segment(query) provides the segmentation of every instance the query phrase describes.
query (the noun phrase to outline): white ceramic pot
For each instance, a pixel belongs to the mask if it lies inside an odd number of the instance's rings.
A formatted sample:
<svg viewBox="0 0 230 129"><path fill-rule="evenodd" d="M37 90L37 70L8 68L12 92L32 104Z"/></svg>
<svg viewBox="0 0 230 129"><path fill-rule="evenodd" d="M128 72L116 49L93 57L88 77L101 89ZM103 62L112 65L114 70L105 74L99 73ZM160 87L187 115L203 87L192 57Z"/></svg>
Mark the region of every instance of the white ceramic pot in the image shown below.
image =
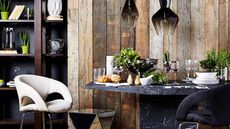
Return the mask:
<svg viewBox="0 0 230 129"><path fill-rule="evenodd" d="M47 6L49 15L52 16L60 16L62 9L62 0L48 0Z"/></svg>
<svg viewBox="0 0 230 129"><path fill-rule="evenodd" d="M217 72L196 72L197 78L202 79L208 79L211 78L209 79L216 78Z"/></svg>
<svg viewBox="0 0 230 129"><path fill-rule="evenodd" d="M152 79L152 76L154 75L151 75L145 78L140 78L140 81L141 85L145 86L150 84Z"/></svg>

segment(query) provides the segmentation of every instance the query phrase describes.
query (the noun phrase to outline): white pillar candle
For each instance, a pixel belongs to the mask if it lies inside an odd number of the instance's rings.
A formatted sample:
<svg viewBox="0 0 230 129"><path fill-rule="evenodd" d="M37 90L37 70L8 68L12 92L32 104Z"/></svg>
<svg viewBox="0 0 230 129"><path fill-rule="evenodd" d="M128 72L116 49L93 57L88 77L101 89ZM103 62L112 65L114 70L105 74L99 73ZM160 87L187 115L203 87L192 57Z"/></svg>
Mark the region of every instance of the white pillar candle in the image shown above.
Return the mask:
<svg viewBox="0 0 230 129"><path fill-rule="evenodd" d="M113 64L114 56L106 56L106 75L114 74L113 73Z"/></svg>

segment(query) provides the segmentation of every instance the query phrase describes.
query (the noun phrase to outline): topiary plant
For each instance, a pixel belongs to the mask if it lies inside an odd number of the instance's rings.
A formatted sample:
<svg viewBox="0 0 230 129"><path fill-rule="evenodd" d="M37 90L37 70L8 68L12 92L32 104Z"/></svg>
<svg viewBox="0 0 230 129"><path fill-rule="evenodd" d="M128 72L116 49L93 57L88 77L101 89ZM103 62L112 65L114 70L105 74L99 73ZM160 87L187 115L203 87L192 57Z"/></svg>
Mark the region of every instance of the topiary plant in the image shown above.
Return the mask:
<svg viewBox="0 0 230 129"><path fill-rule="evenodd" d="M206 58L198 63L200 63L201 68L206 69L209 71L214 71L216 67L217 63L216 60L217 62L217 54L215 50L213 49L209 51L208 51L206 55Z"/></svg>

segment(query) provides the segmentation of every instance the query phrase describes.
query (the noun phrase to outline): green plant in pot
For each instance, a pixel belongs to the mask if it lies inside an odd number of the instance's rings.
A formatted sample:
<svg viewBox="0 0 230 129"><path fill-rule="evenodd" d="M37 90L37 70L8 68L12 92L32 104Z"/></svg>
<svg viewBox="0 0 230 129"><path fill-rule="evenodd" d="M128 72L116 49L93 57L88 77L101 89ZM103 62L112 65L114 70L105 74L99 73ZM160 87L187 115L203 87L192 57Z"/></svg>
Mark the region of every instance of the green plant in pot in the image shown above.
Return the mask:
<svg viewBox="0 0 230 129"><path fill-rule="evenodd" d="M138 70L137 72L136 68L139 63L140 56L139 56L135 50L132 49L134 48L129 48L125 49L122 49L119 54L116 54L114 58L114 62L115 66L122 67L126 67L130 70L129 71L135 74L137 74Z"/></svg>
<svg viewBox="0 0 230 129"><path fill-rule="evenodd" d="M218 73L219 77L221 78L219 79L224 79L222 78L223 76L223 69L229 66L230 62L229 59L230 61L230 52L225 50L220 50L222 51L217 52L213 49L209 51L208 51L205 59L201 61L200 60L200 64L201 68L206 69L206 72L214 72Z"/></svg>
<svg viewBox="0 0 230 129"><path fill-rule="evenodd" d="M216 67L218 74L220 78L220 79L224 79L224 69L229 66L230 62L229 63L230 56L230 52L225 50L220 50L222 51L218 52L216 62Z"/></svg>
<svg viewBox="0 0 230 129"><path fill-rule="evenodd" d="M0 5L1 15L1 19L4 20L8 20L9 14L8 10L9 12L9 7L11 3L11 0L0 0Z"/></svg>
<svg viewBox="0 0 230 129"><path fill-rule="evenodd" d="M201 71L208 72L214 72L217 64L216 59L217 61L217 54L215 50L213 49L209 51L208 51L206 55L206 58L205 59L200 61L199 64L200 62L200 67L204 69Z"/></svg>
<svg viewBox="0 0 230 129"><path fill-rule="evenodd" d="M158 62L158 60L156 59L150 58L152 59L141 59L137 52L132 48L128 48L126 49L122 49L119 54L116 54L114 58L114 63L116 66L120 66L125 67L132 73L136 75L140 75L142 76L144 72L149 71L147 70L152 70L154 71L156 66Z"/></svg>
<svg viewBox="0 0 230 129"><path fill-rule="evenodd" d="M22 54L29 54L30 39L29 32L27 31L23 31L19 33L19 35L22 45L21 46L22 50Z"/></svg>

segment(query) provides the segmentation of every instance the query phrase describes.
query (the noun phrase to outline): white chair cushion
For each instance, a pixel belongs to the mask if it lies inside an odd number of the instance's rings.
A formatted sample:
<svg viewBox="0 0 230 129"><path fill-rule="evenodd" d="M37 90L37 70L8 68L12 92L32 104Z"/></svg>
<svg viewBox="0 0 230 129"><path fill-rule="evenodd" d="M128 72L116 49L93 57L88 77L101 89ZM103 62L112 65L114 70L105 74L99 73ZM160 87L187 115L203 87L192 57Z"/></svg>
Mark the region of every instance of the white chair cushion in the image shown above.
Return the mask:
<svg viewBox="0 0 230 129"><path fill-rule="evenodd" d="M38 107L34 104L29 104L20 108L20 111L40 111L36 108Z"/></svg>
<svg viewBox="0 0 230 129"><path fill-rule="evenodd" d="M61 99L58 99L54 100L46 102L47 107L49 112L65 112L69 110L71 108L72 102Z"/></svg>

